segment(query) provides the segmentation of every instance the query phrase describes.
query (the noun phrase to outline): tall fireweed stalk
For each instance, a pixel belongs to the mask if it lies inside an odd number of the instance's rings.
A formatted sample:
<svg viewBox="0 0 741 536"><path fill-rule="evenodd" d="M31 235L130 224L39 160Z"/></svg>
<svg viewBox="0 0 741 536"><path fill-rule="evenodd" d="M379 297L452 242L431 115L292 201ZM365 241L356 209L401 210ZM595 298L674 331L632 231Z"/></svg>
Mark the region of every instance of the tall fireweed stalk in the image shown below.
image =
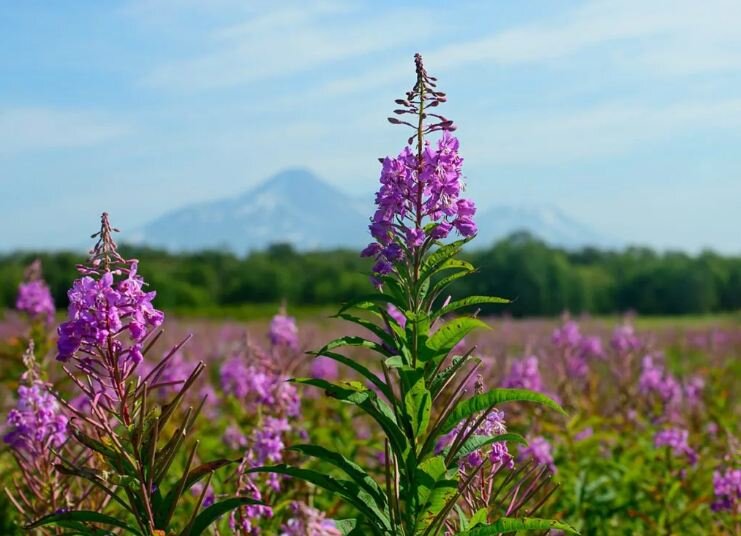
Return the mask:
<svg viewBox="0 0 741 536"><path fill-rule="evenodd" d="M63 450L66 455L74 456L73 450L66 445L68 437L68 418L53 393L51 384L44 380L34 354L34 345L32 341L23 356L23 362L26 369L21 378L16 405L7 415L7 431L2 441L9 446L19 470L18 478L14 480L12 490L6 487L5 492L24 520L30 522L51 511L60 511L79 506L83 495L90 499L89 493L82 493L80 489L74 489L70 477L56 471L54 467L56 461L54 451Z"/></svg>
<svg viewBox="0 0 741 536"><path fill-rule="evenodd" d="M28 525L28 529L51 526L69 529L75 534L91 535L125 533L143 536L166 535L197 536L227 512L246 504L254 504L255 500L245 497L230 497L203 508L204 498L214 471L239 461L222 459L196 465L198 441L191 441L194 424L205 402L204 397L198 406L180 410L186 393L205 368L201 361L185 380L175 382L175 394L163 405L159 390L173 391L173 382L163 379L172 358L188 339L182 341L168 352L146 375L139 374L139 365L162 333L163 313L152 306L156 292L145 290L147 284L137 272L138 261L124 259L118 252L108 214L101 216L101 227L87 263L78 267L81 277L75 281L69 292L69 317L59 328L57 359L82 396L70 402L58 397L71 418L64 433L76 441L80 451L75 458L69 458L54 439L46 441L54 456L56 473L84 481L97 493L105 497L105 508L86 510L62 508ZM193 503L190 491L197 483L203 490Z"/></svg>
<svg viewBox="0 0 741 536"><path fill-rule="evenodd" d="M339 497L357 512L357 517L337 521L337 529L345 535L432 536L444 533L477 536L527 530L557 529L573 533L571 526L557 521L506 515L514 509L494 508L487 504L470 516L463 509L472 486L488 481L493 466L512 463L506 453L506 441L525 442L521 435L505 433L503 425L498 407L505 402L532 401L562 412L559 405L543 394L521 389L471 390L479 364L474 348L465 348L464 337L474 330L488 326L474 316L447 317L473 305L505 303L506 299L476 295L452 301L443 294L452 282L474 271L472 264L458 258L461 248L476 236L475 203L463 197L462 163L452 121L435 112L447 99L416 54L416 82L404 98L395 101L399 107L389 122L411 127L414 131L399 156L382 159L381 185L376 197L377 208L369 228L374 241L362 253L375 258L371 280L377 292L345 304L336 315L369 331L372 337L347 336L334 340L315 353L350 368L367 382L294 379L298 383L321 388L329 396L365 412L380 428L386 441L381 483L370 475L377 472L320 445L296 445L292 449L332 469L322 472L283 464L251 469L255 472L277 473L302 479ZM340 352L353 348L375 355L374 361L361 362ZM486 449L491 454L477 457L469 454Z"/></svg>

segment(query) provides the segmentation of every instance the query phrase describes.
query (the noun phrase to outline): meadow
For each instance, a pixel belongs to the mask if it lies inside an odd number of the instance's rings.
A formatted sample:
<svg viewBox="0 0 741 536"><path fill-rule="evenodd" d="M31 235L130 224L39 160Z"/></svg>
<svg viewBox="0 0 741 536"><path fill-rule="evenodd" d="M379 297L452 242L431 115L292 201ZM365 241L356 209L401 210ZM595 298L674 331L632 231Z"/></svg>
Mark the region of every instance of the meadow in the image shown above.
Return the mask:
<svg viewBox="0 0 741 536"><path fill-rule="evenodd" d="M298 320L287 302L263 320L264 305L240 312L248 319L196 318L198 310L179 316L159 306L156 279L117 245L118 231L104 212L88 258L77 259L76 274L67 283L67 313L58 312L40 262L30 263L15 293L15 308L0 321L0 402L3 414L0 474L5 493L0 502L0 533L163 536L213 534L304 536L483 536L506 533L711 535L741 534L741 453L739 449L741 327L735 315L694 319L569 316L515 319L489 313L512 302L452 284L481 276L462 248L476 237L475 202L466 198L455 123L436 112L447 99L416 55L414 85L397 104L391 124L411 127L408 143L398 156L384 158L368 244L361 254L370 261L368 288L332 312L303 311Z"/></svg>

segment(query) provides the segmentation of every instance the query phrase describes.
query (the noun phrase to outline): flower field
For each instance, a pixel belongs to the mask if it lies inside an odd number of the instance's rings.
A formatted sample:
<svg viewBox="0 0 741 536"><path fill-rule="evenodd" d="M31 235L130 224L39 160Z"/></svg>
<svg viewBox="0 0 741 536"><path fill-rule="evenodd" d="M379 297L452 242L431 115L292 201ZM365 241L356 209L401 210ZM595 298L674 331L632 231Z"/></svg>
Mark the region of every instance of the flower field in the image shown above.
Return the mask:
<svg viewBox="0 0 741 536"><path fill-rule="evenodd" d="M139 261L122 257L109 216L104 212L88 259L80 259L77 279L69 282L67 315L57 314L40 263L31 265L18 289L17 307L0 322L0 402L4 414L0 466L5 493L0 501L0 533L166 536L212 534L304 536L481 536L519 532L601 534L741 534L741 453L739 449L741 328L736 322L642 328L634 317L611 321L565 317L549 320L516 320L478 315L479 306L504 306L509 300L487 296L448 296L449 284L476 271L459 253L476 235L476 204L465 196L460 149L453 122L436 111L448 99L416 55L414 86L397 103L391 123L411 128L406 147L395 157L383 158L376 207L369 226L371 242L360 254L375 259L366 296L343 305L334 317L296 320L285 306L268 322L185 321L158 309L156 292L139 273Z"/></svg>

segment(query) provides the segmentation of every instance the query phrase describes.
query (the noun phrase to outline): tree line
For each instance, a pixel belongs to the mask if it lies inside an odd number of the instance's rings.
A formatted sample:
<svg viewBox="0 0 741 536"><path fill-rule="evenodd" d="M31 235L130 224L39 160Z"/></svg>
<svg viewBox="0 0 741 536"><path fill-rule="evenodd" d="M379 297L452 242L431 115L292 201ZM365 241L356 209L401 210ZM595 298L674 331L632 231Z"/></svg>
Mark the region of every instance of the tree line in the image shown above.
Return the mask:
<svg viewBox="0 0 741 536"><path fill-rule="evenodd" d="M741 256L722 256L708 250L695 256L680 252L657 252L647 248L629 248L622 251L611 251L589 248L573 251L551 246L525 233L517 233L487 248L469 251L466 256L478 269L476 273L459 281L453 292L457 295L495 295L513 299L512 304L494 309L517 316L555 315L567 310L576 313L609 314L630 311L651 315L700 314L741 310ZM219 306L286 302L290 305L334 305L369 292L370 262L351 250L298 252L289 245L279 244L243 257L221 251L204 251L196 253L169 253L161 250L127 246L123 248L124 257L140 259L140 272L158 294L156 302L160 308L212 309ZM37 257L42 260L44 272L58 307L67 307L66 291L76 275L75 266L84 256L76 252L26 252L0 255L0 305L13 308L18 283L22 280L24 267Z"/></svg>

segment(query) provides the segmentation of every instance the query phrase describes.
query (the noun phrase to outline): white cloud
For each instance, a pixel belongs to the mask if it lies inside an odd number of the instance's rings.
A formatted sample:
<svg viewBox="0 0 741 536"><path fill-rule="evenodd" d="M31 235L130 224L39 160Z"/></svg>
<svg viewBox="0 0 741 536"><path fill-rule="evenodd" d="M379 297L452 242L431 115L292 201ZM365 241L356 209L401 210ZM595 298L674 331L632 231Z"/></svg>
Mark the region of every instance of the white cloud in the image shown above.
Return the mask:
<svg viewBox="0 0 741 536"><path fill-rule="evenodd" d="M344 4L320 3L291 5L278 4L262 12L250 14L243 22L213 29L203 47L209 51L199 55L162 65L145 77L145 83L152 86L189 91L231 87L268 79L281 78L396 47L430 34L434 29L429 25L410 26L408 22L410 13L405 10L397 10L368 15L364 12L349 8Z"/></svg>
<svg viewBox="0 0 741 536"><path fill-rule="evenodd" d="M12 108L0 109L0 155L11 155L17 153L45 149L89 147L105 142L123 135L130 130L129 125L94 112L87 111L38 107L29 108Z"/></svg>
<svg viewBox="0 0 741 536"><path fill-rule="evenodd" d="M487 118L487 125L481 125L478 130L474 119L468 121L469 130L486 132L486 136L474 136L465 148L470 160L476 160L478 164L518 164L523 165L560 163L628 152L643 144L675 138L679 134L690 132L696 134L741 127L741 98L703 102L681 102L662 105L628 104L624 103L602 104L587 108L546 113L509 115Z"/></svg>

